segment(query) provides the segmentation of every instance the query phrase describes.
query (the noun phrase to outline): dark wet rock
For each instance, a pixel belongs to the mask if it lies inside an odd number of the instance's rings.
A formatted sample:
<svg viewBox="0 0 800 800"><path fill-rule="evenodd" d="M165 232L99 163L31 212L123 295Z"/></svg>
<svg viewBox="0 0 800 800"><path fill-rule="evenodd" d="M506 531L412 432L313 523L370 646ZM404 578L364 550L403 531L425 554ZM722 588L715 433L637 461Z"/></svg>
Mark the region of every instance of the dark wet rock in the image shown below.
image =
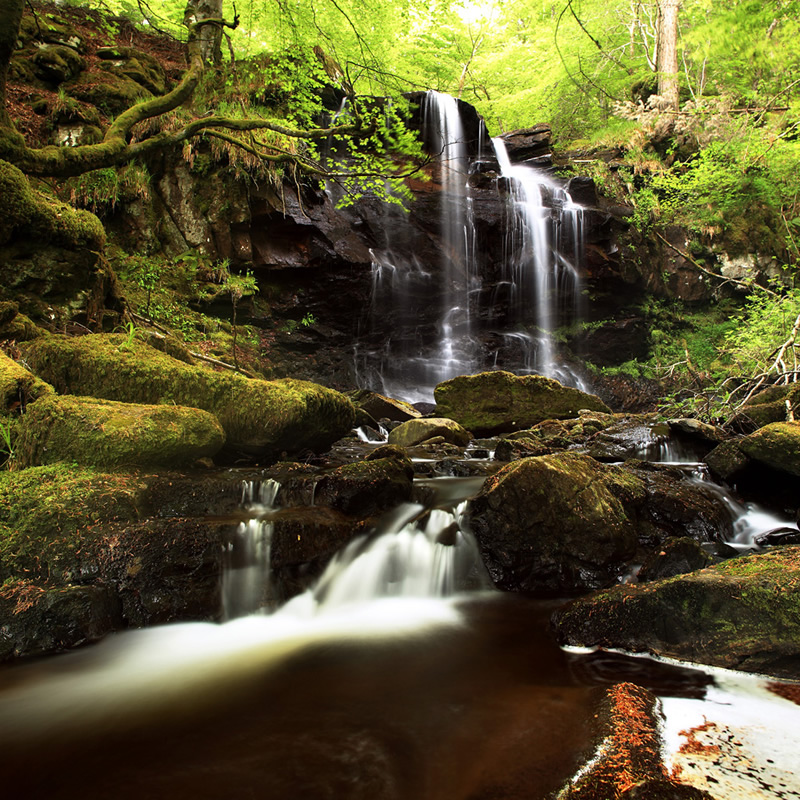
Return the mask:
<svg viewBox="0 0 800 800"><path fill-rule="evenodd" d="M431 440L437 437L442 437L442 441L461 446L466 446L472 438L472 434L452 419L441 417L423 418L406 421L389 432L389 443L398 445L402 447L411 447Z"/></svg>
<svg viewBox="0 0 800 800"><path fill-rule="evenodd" d="M135 340L129 342L124 335L92 335L73 338L52 336L29 343L26 350L28 362L36 374L52 383L58 392L133 403L154 404L169 402L203 409L216 415L228 438L227 447L256 456L270 458L285 452L301 452L306 449L323 450L352 429L354 418L354 406L344 395L316 384L288 379L274 381L250 380L232 373L220 373L186 364Z"/></svg>
<svg viewBox="0 0 800 800"><path fill-rule="evenodd" d="M489 479L480 495L471 502L472 525L489 573L500 589L538 593L581 592L611 585L652 550L661 551L669 538L686 535L699 542L726 538L732 531L731 515L721 498L710 488L689 480L679 469L654 468L632 462L623 466L604 465L584 454L571 452L516 460Z"/></svg>
<svg viewBox="0 0 800 800"><path fill-rule="evenodd" d="M761 548L773 547L787 545L795 545L800 544L800 532L797 528L781 527L760 534L753 539L754 544Z"/></svg>
<svg viewBox="0 0 800 800"><path fill-rule="evenodd" d="M390 398L368 390L359 390L347 394L356 407L366 412L375 420L388 419L394 421L403 422L423 416L421 412L408 403Z"/></svg>
<svg viewBox="0 0 800 800"><path fill-rule="evenodd" d="M594 180L588 176L573 176L568 182L566 188L567 191L574 202L587 207L594 207L598 205L598 198L596 186Z"/></svg>
<svg viewBox="0 0 800 800"><path fill-rule="evenodd" d="M412 489L413 467L407 458L388 457L345 465L323 475L315 483L314 504L330 507L359 518L365 518L387 511L410 498Z"/></svg>
<svg viewBox="0 0 800 800"><path fill-rule="evenodd" d="M713 559L698 542L688 537L677 537L669 539L665 542L662 550L653 553L644 563L637 574L637 579L641 582L646 582L688 573L708 566Z"/></svg>
<svg viewBox="0 0 800 800"><path fill-rule="evenodd" d="M610 412L598 398L541 376L516 376L504 371L493 371L471 376L457 377L438 385L435 390L437 414L453 419L477 435L488 435L523 430L546 420L577 418L581 409Z"/></svg>
<svg viewBox="0 0 800 800"><path fill-rule="evenodd" d="M714 800L708 793L681 783L669 774L662 755L661 718L658 699L647 689L632 683L619 683L608 689L594 717L596 752L559 795L560 800L636 800Z"/></svg>
<svg viewBox="0 0 800 800"><path fill-rule="evenodd" d="M30 405L20 422L15 450L18 463L22 468L64 461L90 466L109 468L122 466L147 468L153 466L178 467L190 465L199 459L213 457L224 445L225 433L214 415L196 408L171 405L146 405L97 400L90 398L49 395Z"/></svg>
<svg viewBox="0 0 800 800"><path fill-rule="evenodd" d="M24 580L4 584L0 589L0 662L18 657L50 654L96 641L122 625L113 592L104 586L69 586L54 588L43 588Z"/></svg>
<svg viewBox="0 0 800 800"><path fill-rule="evenodd" d="M769 552L731 560L700 571L646 584L618 586L575 601L554 613L553 627L561 644L592 647L619 648L634 652L648 652L667 657L794 679L800 678L800 546L786 546Z"/></svg>
<svg viewBox="0 0 800 800"><path fill-rule="evenodd" d="M496 446L494 453L495 460L509 462L521 458L533 456L547 455L554 452L554 448L550 447L538 440L530 437L524 437L513 439L501 439Z"/></svg>
<svg viewBox="0 0 800 800"><path fill-rule="evenodd" d="M549 125L542 123L529 128L521 129L502 134L501 138L504 141L507 153L511 162L516 163L528 162L534 159L551 156L551 139L552 133Z"/></svg>
<svg viewBox="0 0 800 800"><path fill-rule="evenodd" d="M793 476L800 477L800 422L777 422L766 425L737 442L738 448L752 460Z"/></svg>
<svg viewBox="0 0 800 800"><path fill-rule="evenodd" d="M750 460L738 445L741 440L730 440L719 445L705 456L704 461L714 476L725 481L729 481L744 470L750 464Z"/></svg>
<svg viewBox="0 0 800 800"><path fill-rule="evenodd" d="M498 587L506 590L548 592L585 591L615 582L624 563L635 554L637 546L636 526L626 510L633 501L645 497L642 481L617 468L604 466L589 457L576 454L560 454L514 461L489 479L481 493L471 503L471 523L489 574Z"/></svg>
<svg viewBox="0 0 800 800"><path fill-rule="evenodd" d="M658 457L661 443L663 442L668 430L666 426L658 426L652 417L638 416L623 419L615 424L607 427L590 438L587 444L587 451L592 457L605 462L617 462L635 458L654 459Z"/></svg>
<svg viewBox="0 0 800 800"><path fill-rule="evenodd" d="M678 419L671 419L666 422L671 429L692 438L708 443L718 444L729 438L725 431L719 428L692 418L680 418Z"/></svg>
<svg viewBox="0 0 800 800"><path fill-rule="evenodd" d="M640 541L651 547L662 546L669 537L688 536L698 542L725 541L733 536L733 519L729 508L713 485L692 479L679 468L641 462L631 462L623 466L626 471L642 480L647 501L631 510L636 516Z"/></svg>

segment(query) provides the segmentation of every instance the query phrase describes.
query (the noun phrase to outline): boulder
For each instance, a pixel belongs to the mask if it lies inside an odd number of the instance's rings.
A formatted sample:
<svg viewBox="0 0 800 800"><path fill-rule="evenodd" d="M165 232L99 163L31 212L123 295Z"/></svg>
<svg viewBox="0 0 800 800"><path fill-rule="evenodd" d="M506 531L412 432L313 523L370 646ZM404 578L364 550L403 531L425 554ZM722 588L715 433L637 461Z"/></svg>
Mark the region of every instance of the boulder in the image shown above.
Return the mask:
<svg viewBox="0 0 800 800"><path fill-rule="evenodd" d="M713 475L724 481L728 481L741 472L750 464L750 460L739 447L740 440L729 440L718 445L705 456L704 460Z"/></svg>
<svg viewBox="0 0 800 800"><path fill-rule="evenodd" d="M548 419L564 419L577 418L581 409L611 413L597 397L563 385L555 380L536 375L518 376L502 371L493 371L470 376L457 377L438 385L435 390L436 413L454 420L477 435L489 435L526 429Z"/></svg>
<svg viewBox="0 0 800 800"><path fill-rule="evenodd" d="M585 591L615 582L625 563L634 556L637 548L636 525L627 510L635 500L644 498L643 482L620 469L602 465L586 455L564 453L524 459L513 462L488 479L482 491L471 503L471 523L485 564L495 584L505 590L544 592Z"/></svg>
<svg viewBox="0 0 800 800"><path fill-rule="evenodd" d="M36 374L52 383L58 392L140 404L175 403L209 411L217 417L227 436L227 447L258 456L272 458L283 452L297 453L306 450L324 450L352 429L355 411L350 401L340 393L309 382L287 379L273 381L253 380L228 372L218 372L179 361L135 339L129 342L123 334L75 337L51 336L26 344L26 358Z"/></svg>
<svg viewBox="0 0 800 800"><path fill-rule="evenodd" d="M675 537L666 541L662 550L652 553L642 566L637 574L638 582L645 582L687 573L707 567L711 562L711 557L698 542L689 537Z"/></svg>
<svg viewBox="0 0 800 800"><path fill-rule="evenodd" d="M748 400L740 409L732 422L745 431L751 431L755 428L759 428L771 423L785 421L787 417L787 401L792 408L797 408L800 401L800 386L793 384L789 386L772 386L765 389Z"/></svg>
<svg viewBox="0 0 800 800"><path fill-rule="evenodd" d="M0 587L0 662L19 657L54 653L98 640L114 629L121 627L121 621L112 597L113 593L103 586L70 586L55 588L43 588L25 580L7 582Z"/></svg>
<svg viewBox="0 0 800 800"><path fill-rule="evenodd" d="M442 441L463 447L467 445L472 439L472 434L452 419L442 417L413 419L403 423L389 432L388 443L402 447L411 447L427 441L437 437L442 437Z"/></svg>
<svg viewBox="0 0 800 800"><path fill-rule="evenodd" d="M789 545L769 552L731 560L690 574L644 584L618 586L572 602L555 613L552 623L559 641L566 645L625 649L634 652L649 652L660 656L794 679L800 678L800 546Z"/></svg>
<svg viewBox="0 0 800 800"><path fill-rule="evenodd" d="M800 477L800 422L775 422L764 426L737 442L738 448L752 460L793 476Z"/></svg>
<svg viewBox="0 0 800 800"><path fill-rule="evenodd" d="M21 467L39 466L60 461L74 462L81 465L111 468L122 466L145 467L155 466L178 467L190 465L199 459L216 455L225 443L225 433L214 415L196 408L132 404L78 397L50 395L30 405L20 421L15 450L17 462Z"/></svg>
<svg viewBox="0 0 800 800"><path fill-rule="evenodd" d="M421 413L412 405L403 401L393 399L368 390L359 390L347 394L358 410L363 410L374 420L388 419L394 421L403 422L421 417Z"/></svg>
<svg viewBox="0 0 800 800"><path fill-rule="evenodd" d="M571 452L516 460L488 479L482 491L471 503L471 523L490 575L500 589L535 593L582 592L613 584L654 551L660 552L671 537L688 536L700 543L725 538L732 534L732 518L723 500L711 489L692 481L676 469L652 468L636 463L619 466L601 464L588 455Z"/></svg>

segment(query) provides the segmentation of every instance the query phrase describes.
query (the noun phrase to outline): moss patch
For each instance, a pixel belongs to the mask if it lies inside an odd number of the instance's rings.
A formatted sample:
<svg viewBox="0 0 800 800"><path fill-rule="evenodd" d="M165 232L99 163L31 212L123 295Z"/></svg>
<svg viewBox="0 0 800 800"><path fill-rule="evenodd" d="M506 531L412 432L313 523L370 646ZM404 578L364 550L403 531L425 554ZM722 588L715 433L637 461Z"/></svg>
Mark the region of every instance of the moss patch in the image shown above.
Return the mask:
<svg viewBox="0 0 800 800"><path fill-rule="evenodd" d="M29 403L45 395L53 392L53 388L43 381L37 379L34 375L0 351L0 412L6 413L23 408Z"/></svg>
<svg viewBox="0 0 800 800"><path fill-rule="evenodd" d="M784 472L800 477L800 422L776 422L765 426L738 442L738 446L741 451L752 459Z"/></svg>
<svg viewBox="0 0 800 800"><path fill-rule="evenodd" d="M224 446L225 434L213 414L195 408L133 404L66 396L51 396L31 405L20 423L15 455L21 467L36 466L63 461L73 461L83 466L115 467L122 466L181 466L190 464L203 457L212 457Z"/></svg>
<svg viewBox="0 0 800 800"><path fill-rule="evenodd" d="M134 339L130 344L123 335L93 335L75 338L50 337L27 344L26 352L28 361L36 373L53 384L59 392L144 404L173 403L200 408L215 414L226 433L230 446L270 458L283 452L324 449L347 433L353 426L355 412L351 402L340 393L312 383L289 379L273 381L252 380L227 372L216 372L180 362Z"/></svg>
<svg viewBox="0 0 800 800"><path fill-rule="evenodd" d="M470 376L457 377L438 385L435 390L436 414L452 419L477 435L488 435L525 429L549 419L577 418L581 408L606 413L610 411L597 397L563 385L554 380L540 376L517 376L501 370Z"/></svg>

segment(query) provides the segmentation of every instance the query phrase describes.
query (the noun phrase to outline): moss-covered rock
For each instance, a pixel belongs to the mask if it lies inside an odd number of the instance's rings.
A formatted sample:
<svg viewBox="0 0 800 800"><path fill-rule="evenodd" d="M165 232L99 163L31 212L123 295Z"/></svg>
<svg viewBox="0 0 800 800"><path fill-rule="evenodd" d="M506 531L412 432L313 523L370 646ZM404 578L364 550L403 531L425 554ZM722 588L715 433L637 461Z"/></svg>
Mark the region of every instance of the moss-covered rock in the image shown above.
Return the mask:
<svg viewBox="0 0 800 800"><path fill-rule="evenodd" d="M495 584L502 589L543 592L584 591L614 582L637 548L637 534L634 519L628 512L629 505L645 496L644 482L618 468L605 466L584 455L565 453L515 461L488 479L482 491L471 503L472 524L484 561Z"/></svg>
<svg viewBox="0 0 800 800"><path fill-rule="evenodd" d="M16 410L23 409L30 403L37 399L53 392L53 388L43 381L37 378L29 371L0 351L0 413L6 413Z"/></svg>
<svg viewBox="0 0 800 800"><path fill-rule="evenodd" d="M800 386L793 384L789 386L771 386L755 395L741 408L733 422L746 431L772 423L785 421L787 417L787 401L792 408L800 408Z"/></svg>
<svg viewBox="0 0 800 800"><path fill-rule="evenodd" d="M71 47L56 44L40 47L34 52L30 60L36 77L50 85L57 86L76 77L86 66L85 60Z"/></svg>
<svg viewBox="0 0 800 800"><path fill-rule="evenodd" d="M540 376L517 376L501 370L470 376L457 377L438 385L435 390L436 414L454 420L477 435L488 435L525 429L548 419L576 418L581 409L609 412L608 408L597 397L563 385L554 380Z"/></svg>
<svg viewBox="0 0 800 800"><path fill-rule="evenodd" d="M421 412L408 403L390 398L368 390L358 390L347 394L357 408L364 411L374 420L388 419L393 421L404 422L408 420L418 418L422 416Z"/></svg>
<svg viewBox="0 0 800 800"><path fill-rule="evenodd" d="M177 467L189 465L201 458L215 456L225 443L225 433L213 414L196 408L178 406L133 404L79 397L54 395L42 399L29 407L19 426L15 453L20 467L38 466L64 461L103 468L164 466Z"/></svg>
<svg viewBox="0 0 800 800"><path fill-rule="evenodd" d="M704 461L715 476L725 481L729 480L746 468L751 461L739 447L739 440L730 440L717 446L705 456Z"/></svg>
<svg viewBox="0 0 800 800"><path fill-rule="evenodd" d="M670 538L688 536L699 542L713 541L731 535L732 518L723 501L713 492L689 480L679 470L652 468L634 462L623 466L605 465L584 454L568 452L514 461L487 480L482 492L471 503L472 525L489 573L499 588L545 594L557 592L583 592L612 584L655 551L659 553Z"/></svg>
<svg viewBox="0 0 800 800"><path fill-rule="evenodd" d="M124 76L134 81L155 95L165 94L166 88L166 76L163 68L157 59L152 55L136 48L122 46L98 48L96 52L97 57L110 63L113 72Z"/></svg>
<svg viewBox="0 0 800 800"><path fill-rule="evenodd" d="M800 477L800 422L776 422L764 426L746 437L738 441L738 448L747 456L753 460L794 476Z"/></svg>
<svg viewBox="0 0 800 800"><path fill-rule="evenodd" d="M6 245L20 236L30 239L34 246L47 242L71 248L82 248L99 251L105 243L105 232L98 218L86 211L77 210L66 204L49 198L33 190L25 175L17 168L4 161L0 161L0 246ZM18 277L12 274L2 283L7 286L18 282ZM0 274L5 278L10 263Z"/></svg>
<svg viewBox="0 0 800 800"><path fill-rule="evenodd" d="M152 93L142 85L126 75L117 72L112 68L108 68L101 73L82 73L73 81L64 85L64 91L70 96L95 106L106 115L111 116L118 114L130 107L143 98L153 97Z"/></svg>
<svg viewBox="0 0 800 800"><path fill-rule="evenodd" d="M553 623L559 641L564 644L624 649L635 652L644 652L722 667L764 673L796 679L800 678L800 546L786 546L770 552L736 559L696 572L646 584L619 586L573 602L555 613Z"/></svg>
<svg viewBox="0 0 800 800"><path fill-rule="evenodd" d="M290 379L271 381L251 380L229 372L217 372L183 363L136 340L128 343L124 335L91 335L74 338L55 336L29 343L25 348L28 362L36 373L53 384L58 392L143 404L173 403L200 408L215 414L226 433L229 447L270 458L285 452L296 453L306 450L323 450L350 431L354 420L354 407L344 395L316 384Z"/></svg>
<svg viewBox="0 0 800 800"><path fill-rule="evenodd" d="M388 442L401 447L410 447L432 439L436 437L442 437L442 441L461 446L466 446L472 438L472 434L452 419L438 417L436 418L424 418L408 420L395 428L389 433Z"/></svg>

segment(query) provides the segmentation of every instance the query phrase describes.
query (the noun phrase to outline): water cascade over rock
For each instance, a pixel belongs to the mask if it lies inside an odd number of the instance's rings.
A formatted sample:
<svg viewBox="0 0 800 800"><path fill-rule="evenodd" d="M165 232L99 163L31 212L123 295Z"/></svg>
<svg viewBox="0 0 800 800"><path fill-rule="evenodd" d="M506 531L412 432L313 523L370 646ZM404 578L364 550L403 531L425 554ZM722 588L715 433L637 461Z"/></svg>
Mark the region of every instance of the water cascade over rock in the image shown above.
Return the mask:
<svg viewBox="0 0 800 800"><path fill-rule="evenodd" d="M453 377L499 367L520 374L541 374L582 389L587 388L575 370L560 362L553 339L558 327L572 325L582 317L582 263L584 251L584 210L558 182L530 164L513 164L502 138L490 141L482 120L465 112L466 105L445 94L430 92L420 97L422 137L435 162L430 181L413 183L414 200L408 214L397 206L384 210L383 242L372 250L372 292L355 355L357 381L366 388L414 402L431 400L434 386Z"/></svg>

